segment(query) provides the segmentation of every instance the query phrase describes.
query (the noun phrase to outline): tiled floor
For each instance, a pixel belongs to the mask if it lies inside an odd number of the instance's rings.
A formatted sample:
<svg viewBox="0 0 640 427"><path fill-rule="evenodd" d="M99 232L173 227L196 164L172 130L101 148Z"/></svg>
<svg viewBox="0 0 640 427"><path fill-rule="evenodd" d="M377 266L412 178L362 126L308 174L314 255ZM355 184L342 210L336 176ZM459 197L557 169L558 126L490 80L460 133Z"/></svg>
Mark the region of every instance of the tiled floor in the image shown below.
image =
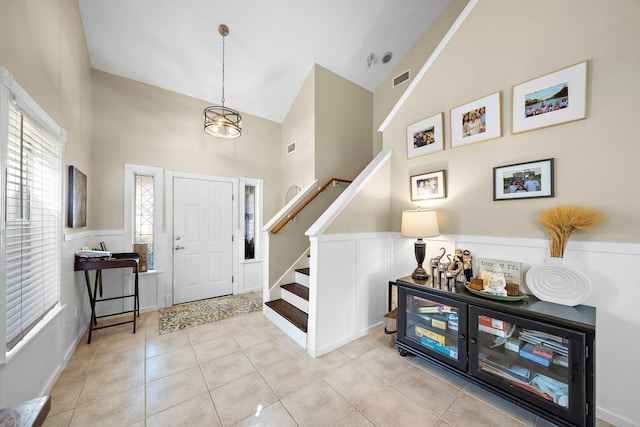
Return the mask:
<svg viewBox="0 0 640 427"><path fill-rule="evenodd" d="M96 331L91 345L81 342L52 391L52 407L44 426L278 426L475 426L547 426L551 424L441 369L413 357L400 357L393 345L393 338L380 330L316 359L309 356L259 312L165 335L158 335L158 313L141 314L138 332L132 335L130 324Z"/></svg>

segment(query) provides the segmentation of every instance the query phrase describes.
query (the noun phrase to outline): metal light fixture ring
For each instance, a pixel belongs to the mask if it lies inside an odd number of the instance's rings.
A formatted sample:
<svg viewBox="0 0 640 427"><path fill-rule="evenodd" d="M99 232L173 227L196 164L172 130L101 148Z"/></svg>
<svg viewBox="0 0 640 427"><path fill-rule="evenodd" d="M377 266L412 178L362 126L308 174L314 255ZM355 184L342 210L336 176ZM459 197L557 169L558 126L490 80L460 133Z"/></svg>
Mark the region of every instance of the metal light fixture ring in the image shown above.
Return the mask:
<svg viewBox="0 0 640 427"><path fill-rule="evenodd" d="M223 37L222 50L222 92L221 105L213 105L204 109L204 131L210 135L226 139L232 139L240 137L242 133L241 122L242 118L239 112L233 109L224 106L225 99L224 90L224 78L225 64L224 60L225 52L225 38L229 33L229 29L226 25L222 24L218 28L219 34Z"/></svg>
<svg viewBox="0 0 640 427"><path fill-rule="evenodd" d="M223 105L213 105L204 109L204 131L208 134L218 137L228 139L232 139L240 137L242 133L241 122L241 116L239 112Z"/></svg>

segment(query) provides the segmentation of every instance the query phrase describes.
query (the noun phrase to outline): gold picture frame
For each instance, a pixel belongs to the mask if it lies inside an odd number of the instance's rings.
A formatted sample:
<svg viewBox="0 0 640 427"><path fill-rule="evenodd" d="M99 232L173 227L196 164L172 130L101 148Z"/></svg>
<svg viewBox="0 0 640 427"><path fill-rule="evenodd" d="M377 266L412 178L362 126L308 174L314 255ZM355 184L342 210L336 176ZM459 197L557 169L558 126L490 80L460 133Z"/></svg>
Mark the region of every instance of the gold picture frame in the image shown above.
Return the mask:
<svg viewBox="0 0 640 427"><path fill-rule="evenodd" d="M407 155L408 159L430 154L444 150L443 113L438 114L407 126Z"/></svg>
<svg viewBox="0 0 640 427"><path fill-rule="evenodd" d="M501 92L499 91L452 109L450 115L451 131L451 144L452 148L456 148L501 137L502 135L501 110Z"/></svg>
<svg viewBox="0 0 640 427"><path fill-rule="evenodd" d="M584 119L586 118L587 80L588 60L579 63L516 85L512 87L512 116L511 133L515 134Z"/></svg>

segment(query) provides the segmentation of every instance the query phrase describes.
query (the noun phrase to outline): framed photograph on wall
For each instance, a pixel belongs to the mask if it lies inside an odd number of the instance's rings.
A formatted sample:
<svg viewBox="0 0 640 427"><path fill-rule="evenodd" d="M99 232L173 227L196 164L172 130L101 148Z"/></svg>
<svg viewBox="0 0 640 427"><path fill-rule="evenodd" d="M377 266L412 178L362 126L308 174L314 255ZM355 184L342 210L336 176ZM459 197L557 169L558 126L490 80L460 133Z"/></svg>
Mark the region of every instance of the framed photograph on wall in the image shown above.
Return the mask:
<svg viewBox="0 0 640 427"><path fill-rule="evenodd" d="M587 67L587 60L577 64L514 86L512 90L512 133L519 133L578 120L586 119Z"/></svg>
<svg viewBox="0 0 640 427"><path fill-rule="evenodd" d="M431 172L413 176L410 177L411 193L411 201L417 201L442 198L446 198L446 193L445 170L441 170L439 171Z"/></svg>
<svg viewBox="0 0 640 427"><path fill-rule="evenodd" d="M502 135L501 130L501 91L487 96L452 109L450 117L451 125L451 142L452 148L463 146L500 137Z"/></svg>
<svg viewBox="0 0 640 427"><path fill-rule="evenodd" d="M554 158L547 159L503 166L493 168L494 174L493 178L494 196L493 200L504 200L528 198L554 197Z"/></svg>
<svg viewBox="0 0 640 427"><path fill-rule="evenodd" d="M443 112L410 125L407 128L407 155L409 159L416 157L444 150L443 123Z"/></svg>
<svg viewBox="0 0 640 427"><path fill-rule="evenodd" d="M87 186L87 179L86 175L73 166L69 166L68 187L68 201L67 226L71 228L86 226L86 208Z"/></svg>

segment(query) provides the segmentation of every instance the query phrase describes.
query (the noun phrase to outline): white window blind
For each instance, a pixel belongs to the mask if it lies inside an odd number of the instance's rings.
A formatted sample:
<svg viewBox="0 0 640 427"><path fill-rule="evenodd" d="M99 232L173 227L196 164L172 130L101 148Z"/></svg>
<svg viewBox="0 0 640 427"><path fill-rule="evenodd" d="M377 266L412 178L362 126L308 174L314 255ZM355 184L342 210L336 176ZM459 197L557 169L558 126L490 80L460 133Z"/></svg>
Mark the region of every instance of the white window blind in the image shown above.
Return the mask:
<svg viewBox="0 0 640 427"><path fill-rule="evenodd" d="M12 79L7 82L8 72L0 68L3 77L1 117L3 176L2 248L3 307L5 324L4 342L8 352L58 303L61 272L62 200L62 164L64 131L54 126L50 132L52 121Z"/></svg>

